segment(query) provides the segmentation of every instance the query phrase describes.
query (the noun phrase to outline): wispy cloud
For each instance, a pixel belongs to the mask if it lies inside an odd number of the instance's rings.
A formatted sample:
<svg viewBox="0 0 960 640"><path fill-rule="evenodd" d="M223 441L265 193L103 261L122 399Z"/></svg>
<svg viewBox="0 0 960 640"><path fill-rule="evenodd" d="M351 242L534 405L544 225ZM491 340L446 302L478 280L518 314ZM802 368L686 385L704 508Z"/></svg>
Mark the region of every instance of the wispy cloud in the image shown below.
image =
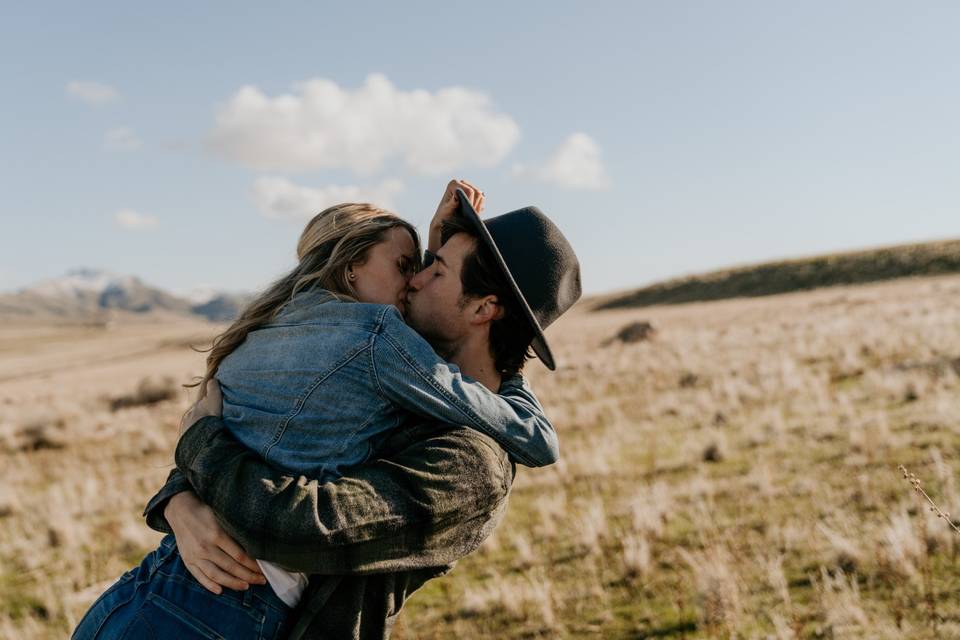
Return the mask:
<svg viewBox="0 0 960 640"><path fill-rule="evenodd" d="M550 156L542 166L515 165L512 172L515 176L534 179L550 183L567 189L602 190L612 185L602 161L600 147L591 137L583 133L574 133L567 138Z"/></svg>
<svg viewBox="0 0 960 640"><path fill-rule="evenodd" d="M392 199L395 195L403 191L404 185L400 180L390 179L373 186L341 186L333 185L317 188L302 186L280 177L261 177L253 183L253 197L257 207L267 218L304 222L327 207L344 202L366 202L388 209L393 209Z"/></svg>
<svg viewBox="0 0 960 640"><path fill-rule="evenodd" d="M444 88L434 92L422 90L403 91L398 89L383 75L372 74L359 89L343 88L329 79L312 79L295 85L293 93L270 97L254 86L243 86L218 113L209 141L214 150L228 159L250 168L268 171L297 171L344 168L368 175L380 169L387 161L396 159L418 174L445 174L463 167L495 166L511 151L519 137L519 127L510 116L498 111L488 96L480 91L459 87Z"/></svg>
<svg viewBox="0 0 960 640"><path fill-rule="evenodd" d="M88 81L72 81L66 84L66 94L89 105L95 106L99 106L114 102L120 99L120 94L117 89L109 85L101 83Z"/></svg>
<svg viewBox="0 0 960 640"><path fill-rule="evenodd" d="M142 141L132 129L128 127L117 127L107 131L104 140L104 148L110 151L127 152L139 149L142 145Z"/></svg>
<svg viewBox="0 0 960 640"><path fill-rule="evenodd" d="M151 215L141 213L131 209L125 209L117 212L114 217L115 224L125 229L138 231L151 230L157 227L159 223L157 218Z"/></svg>

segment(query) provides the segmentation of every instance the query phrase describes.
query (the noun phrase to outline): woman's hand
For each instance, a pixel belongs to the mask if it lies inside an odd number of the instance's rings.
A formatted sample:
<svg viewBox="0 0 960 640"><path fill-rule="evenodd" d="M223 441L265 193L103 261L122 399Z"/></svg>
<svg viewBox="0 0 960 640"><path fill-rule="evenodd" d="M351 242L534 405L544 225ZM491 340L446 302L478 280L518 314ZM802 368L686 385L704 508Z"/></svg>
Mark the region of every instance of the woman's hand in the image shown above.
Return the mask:
<svg viewBox="0 0 960 640"><path fill-rule="evenodd" d="M239 545L223 531L216 519L213 511L192 492L182 492L171 497L164 509L164 516L174 532L179 552L186 567L202 586L218 595L224 587L236 590L246 590L250 584L265 584L266 580L255 559L249 557Z"/></svg>
<svg viewBox="0 0 960 640"><path fill-rule="evenodd" d="M468 182L461 180L452 180L448 184L429 227L428 251L435 252L440 248L441 229L443 221L454 217L459 205L457 189L462 189L466 195L474 209L478 214L482 212L484 204L484 193Z"/></svg>
<svg viewBox="0 0 960 640"><path fill-rule="evenodd" d="M184 415L181 420L179 433L182 435L185 431L197 421L203 417L214 416L218 417L222 415L222 395L219 384L215 379L210 379L206 384L205 388L206 392Z"/></svg>

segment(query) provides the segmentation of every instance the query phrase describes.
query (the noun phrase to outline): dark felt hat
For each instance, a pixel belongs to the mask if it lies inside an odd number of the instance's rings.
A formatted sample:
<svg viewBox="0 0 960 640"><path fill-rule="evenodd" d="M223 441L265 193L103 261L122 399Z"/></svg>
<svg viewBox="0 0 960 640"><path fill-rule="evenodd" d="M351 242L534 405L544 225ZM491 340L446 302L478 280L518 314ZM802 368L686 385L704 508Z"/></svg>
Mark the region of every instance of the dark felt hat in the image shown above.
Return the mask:
<svg viewBox="0 0 960 640"><path fill-rule="evenodd" d="M534 337L531 346L543 363L553 371L557 365L544 335L544 329L572 306L581 297L581 283L579 262L570 244L553 222L536 207L530 206L484 220L475 212L464 192L458 189L459 213L474 225L481 240L490 250L516 296L534 332Z"/></svg>

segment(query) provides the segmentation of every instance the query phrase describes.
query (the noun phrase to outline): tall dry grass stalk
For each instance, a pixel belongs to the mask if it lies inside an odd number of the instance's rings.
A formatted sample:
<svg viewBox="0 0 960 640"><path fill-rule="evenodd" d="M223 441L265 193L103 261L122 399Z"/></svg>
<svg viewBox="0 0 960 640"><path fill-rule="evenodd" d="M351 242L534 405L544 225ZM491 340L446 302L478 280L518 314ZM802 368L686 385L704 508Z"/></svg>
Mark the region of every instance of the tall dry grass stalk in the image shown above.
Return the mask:
<svg viewBox="0 0 960 640"><path fill-rule="evenodd" d="M958 533L960 533L960 528L952 520L949 513L942 510L926 492L922 487L920 480L915 474L909 472L904 465L900 464L898 468L901 472L904 478L908 480L917 494L921 496L926 503L927 508L939 518L946 522L948 526Z"/></svg>

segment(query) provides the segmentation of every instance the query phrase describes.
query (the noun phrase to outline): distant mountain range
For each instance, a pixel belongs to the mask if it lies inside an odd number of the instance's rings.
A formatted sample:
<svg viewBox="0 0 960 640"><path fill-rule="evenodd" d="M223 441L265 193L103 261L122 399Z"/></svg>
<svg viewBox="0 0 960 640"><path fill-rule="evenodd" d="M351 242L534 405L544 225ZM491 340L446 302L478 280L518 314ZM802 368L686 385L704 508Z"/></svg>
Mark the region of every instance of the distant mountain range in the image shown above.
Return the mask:
<svg viewBox="0 0 960 640"><path fill-rule="evenodd" d="M62 277L42 281L13 293L0 294L0 320L87 322L103 321L129 316L171 315L202 318L215 322L231 321L252 298L252 294L244 294L205 290L183 295L178 295L147 284L137 277L88 268L79 268L70 271Z"/></svg>

